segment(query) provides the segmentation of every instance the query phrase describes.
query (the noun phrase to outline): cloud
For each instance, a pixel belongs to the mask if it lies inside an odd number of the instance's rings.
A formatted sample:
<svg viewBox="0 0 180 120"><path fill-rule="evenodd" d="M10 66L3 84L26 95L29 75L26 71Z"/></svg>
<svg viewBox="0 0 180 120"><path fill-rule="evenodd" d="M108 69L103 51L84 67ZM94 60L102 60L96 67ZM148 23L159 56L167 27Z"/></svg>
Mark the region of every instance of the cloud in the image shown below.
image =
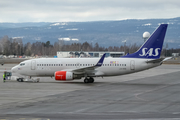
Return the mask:
<svg viewBox="0 0 180 120"><path fill-rule="evenodd" d="M23 0L0 0L0 13L1 15L0 22L46 22L79 21L87 21L110 20L133 19L159 18L166 18L179 17L180 9L180 1L178 0L152 0L148 1L142 0L90 0L83 0L85 1L79 0L29 0L31 1Z"/></svg>
<svg viewBox="0 0 180 120"><path fill-rule="evenodd" d="M73 28L71 29L64 29L67 30L78 30L78 28Z"/></svg>
<svg viewBox="0 0 180 120"><path fill-rule="evenodd" d="M75 38L58 38L58 40L63 41L72 41L70 40L75 41L79 41L79 39Z"/></svg>

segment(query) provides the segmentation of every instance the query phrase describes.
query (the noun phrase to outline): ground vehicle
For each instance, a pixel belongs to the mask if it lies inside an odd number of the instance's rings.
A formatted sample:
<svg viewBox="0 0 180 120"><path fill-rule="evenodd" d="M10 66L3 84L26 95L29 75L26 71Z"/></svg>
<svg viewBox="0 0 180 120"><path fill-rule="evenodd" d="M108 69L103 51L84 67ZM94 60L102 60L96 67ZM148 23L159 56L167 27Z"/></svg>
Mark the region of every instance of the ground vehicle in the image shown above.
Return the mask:
<svg viewBox="0 0 180 120"><path fill-rule="evenodd" d="M6 80L10 80L12 75L11 72L4 71L6 72L4 72L5 78Z"/></svg>
<svg viewBox="0 0 180 120"><path fill-rule="evenodd" d="M16 76L12 76L12 73L7 71L4 72L6 80L15 80L16 81L17 80L19 82L39 82L40 80L38 77L37 79L25 78Z"/></svg>

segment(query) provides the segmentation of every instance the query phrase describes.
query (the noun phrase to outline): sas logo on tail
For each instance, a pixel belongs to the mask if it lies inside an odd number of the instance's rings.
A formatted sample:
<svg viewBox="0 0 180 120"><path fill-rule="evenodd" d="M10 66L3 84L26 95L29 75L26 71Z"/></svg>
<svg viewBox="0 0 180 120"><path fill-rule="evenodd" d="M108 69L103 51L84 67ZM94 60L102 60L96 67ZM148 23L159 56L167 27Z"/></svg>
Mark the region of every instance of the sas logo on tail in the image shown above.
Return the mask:
<svg viewBox="0 0 180 120"><path fill-rule="evenodd" d="M160 48L157 48L154 50L154 48L151 48L147 51L148 48L144 48L142 49L142 54L139 54L140 56L147 56L148 55L148 56L158 56L159 55L159 50L160 50ZM155 54L153 54L153 50ZM146 52L147 51L147 52Z"/></svg>

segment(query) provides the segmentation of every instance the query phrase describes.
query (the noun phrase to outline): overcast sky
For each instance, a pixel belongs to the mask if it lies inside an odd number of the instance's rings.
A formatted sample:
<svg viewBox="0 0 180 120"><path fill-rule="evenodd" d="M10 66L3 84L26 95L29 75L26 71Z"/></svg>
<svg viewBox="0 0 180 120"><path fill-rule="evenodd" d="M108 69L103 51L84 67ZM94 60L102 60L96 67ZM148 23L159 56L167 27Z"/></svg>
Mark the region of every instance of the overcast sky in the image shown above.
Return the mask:
<svg viewBox="0 0 180 120"><path fill-rule="evenodd" d="M91 21L112 20L135 19L160 18L169 18L180 17L180 0L0 0L0 22L53 22L76 21Z"/></svg>

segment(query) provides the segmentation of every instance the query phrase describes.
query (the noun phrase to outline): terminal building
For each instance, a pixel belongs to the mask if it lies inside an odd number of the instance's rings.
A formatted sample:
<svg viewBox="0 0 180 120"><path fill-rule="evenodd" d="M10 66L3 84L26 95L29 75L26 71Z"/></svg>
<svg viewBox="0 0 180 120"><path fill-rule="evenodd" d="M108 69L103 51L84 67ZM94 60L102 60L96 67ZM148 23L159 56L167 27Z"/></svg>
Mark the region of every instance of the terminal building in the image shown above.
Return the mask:
<svg viewBox="0 0 180 120"><path fill-rule="evenodd" d="M125 52L97 52L95 51L91 52L93 51L88 52L78 51L58 51L57 53L57 57L60 58L71 58L86 57L93 57L97 58L100 57L105 53L106 53L106 57L110 57L117 58L125 55Z"/></svg>

